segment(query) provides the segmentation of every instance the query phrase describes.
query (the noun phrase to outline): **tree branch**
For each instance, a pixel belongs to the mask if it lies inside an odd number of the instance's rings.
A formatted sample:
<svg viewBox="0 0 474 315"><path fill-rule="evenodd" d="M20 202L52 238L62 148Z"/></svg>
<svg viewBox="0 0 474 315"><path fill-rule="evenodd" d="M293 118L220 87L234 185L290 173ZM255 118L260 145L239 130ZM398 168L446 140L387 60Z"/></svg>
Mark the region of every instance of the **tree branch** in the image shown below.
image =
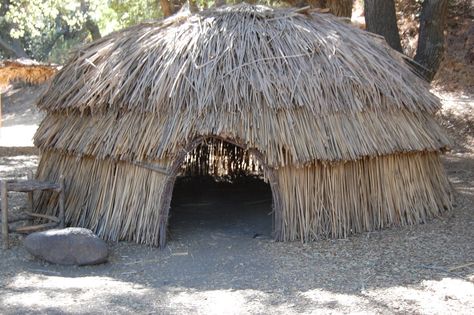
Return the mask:
<svg viewBox="0 0 474 315"><path fill-rule="evenodd" d="M85 28L89 31L93 40L101 39L101 35L100 30L97 24L91 17L89 13L90 8L89 7L89 3L84 0L81 0L81 10L86 16Z"/></svg>
<svg viewBox="0 0 474 315"><path fill-rule="evenodd" d="M0 35L0 49L5 53L7 57L12 58L29 58L29 57L18 42L17 41L19 40L11 39L10 37L11 45L7 39L2 38L1 33Z"/></svg>

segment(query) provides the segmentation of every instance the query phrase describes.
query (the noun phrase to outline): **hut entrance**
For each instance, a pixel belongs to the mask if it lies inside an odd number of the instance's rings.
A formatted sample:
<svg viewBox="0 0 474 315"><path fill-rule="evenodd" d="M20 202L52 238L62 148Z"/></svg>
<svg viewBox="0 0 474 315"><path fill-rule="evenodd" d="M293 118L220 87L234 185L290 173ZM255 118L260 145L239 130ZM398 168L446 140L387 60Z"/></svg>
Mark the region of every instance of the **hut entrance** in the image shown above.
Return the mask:
<svg viewBox="0 0 474 315"><path fill-rule="evenodd" d="M188 152L180 166L173 190L168 226L169 236L173 239L191 239L196 240L203 236L208 240L212 238L245 238L272 237L272 190L264 176L268 176L261 162L261 158L251 150L246 150L239 146L219 139L212 138L201 141Z"/></svg>

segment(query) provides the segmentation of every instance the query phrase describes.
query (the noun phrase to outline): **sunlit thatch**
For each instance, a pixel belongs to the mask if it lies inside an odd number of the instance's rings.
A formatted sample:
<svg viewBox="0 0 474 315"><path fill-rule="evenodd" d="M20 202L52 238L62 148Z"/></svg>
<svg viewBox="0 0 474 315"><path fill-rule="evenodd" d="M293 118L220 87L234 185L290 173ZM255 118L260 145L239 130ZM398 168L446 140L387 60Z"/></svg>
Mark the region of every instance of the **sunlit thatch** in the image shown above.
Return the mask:
<svg viewBox="0 0 474 315"><path fill-rule="evenodd" d="M7 60L3 61L0 61L0 87L5 86L11 83L22 82L32 84L40 84L50 79L57 71L57 67L52 65L42 64L29 60Z"/></svg>
<svg viewBox="0 0 474 315"><path fill-rule="evenodd" d="M412 72L399 55L376 36L350 26L329 15L263 7L246 4L201 12L193 15L182 14L160 21L139 25L110 35L79 50L54 79L50 88L39 101L39 107L48 112L35 137L35 143L43 152L38 174L41 179L54 179L62 173L68 178L67 219L70 224L90 227L106 239L124 239L151 244L163 244L173 183L188 153L208 137L238 145L260 163L273 191L275 236L279 240L311 240L320 237L342 237L352 233L390 226L422 222L451 207L449 186L438 156L450 143L432 116L439 108L439 102L428 90L427 85ZM42 195L42 211L56 211L47 206L49 196ZM248 159L240 156L234 165L247 165Z"/></svg>

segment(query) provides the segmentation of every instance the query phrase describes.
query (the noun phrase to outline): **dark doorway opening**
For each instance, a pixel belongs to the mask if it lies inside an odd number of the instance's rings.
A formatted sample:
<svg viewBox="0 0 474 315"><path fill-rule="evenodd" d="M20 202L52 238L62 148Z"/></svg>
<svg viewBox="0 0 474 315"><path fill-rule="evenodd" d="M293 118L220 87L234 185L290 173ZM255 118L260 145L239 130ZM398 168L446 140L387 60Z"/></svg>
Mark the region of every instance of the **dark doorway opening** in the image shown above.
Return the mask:
<svg viewBox="0 0 474 315"><path fill-rule="evenodd" d="M190 240L197 241L203 238L212 241L212 237L225 238L272 238L273 227L272 202L272 191L270 185L265 180L262 166L259 160L250 153L242 148L227 142L215 139L210 139L196 146L186 157L174 186L169 216L168 227L169 236L171 240Z"/></svg>

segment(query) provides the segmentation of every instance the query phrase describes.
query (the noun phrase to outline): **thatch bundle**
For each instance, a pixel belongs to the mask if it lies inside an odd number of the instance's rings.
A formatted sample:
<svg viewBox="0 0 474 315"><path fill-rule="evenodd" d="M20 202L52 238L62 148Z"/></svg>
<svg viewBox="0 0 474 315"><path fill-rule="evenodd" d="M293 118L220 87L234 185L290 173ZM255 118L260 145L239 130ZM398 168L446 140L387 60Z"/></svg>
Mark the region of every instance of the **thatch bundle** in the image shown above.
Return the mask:
<svg viewBox="0 0 474 315"><path fill-rule="evenodd" d="M53 80L50 88L39 101L39 106L48 113L37 132L35 142L43 153L38 172L38 178L55 180L62 173L67 181L66 217L69 224L90 227L105 239L124 239L151 244L164 244L172 190L176 176L188 167L209 173L242 169L253 171L261 167L273 191L275 238L281 240L312 240L321 237L343 237L349 234L389 226L423 222L451 207L449 184L439 159L439 153L446 149L449 142L433 117L440 105L425 83L412 72L400 55L375 36L340 22L329 15L243 4L192 14L182 14L160 21L143 24L109 35L79 50ZM38 211L55 212L50 196L43 194ZM214 139L208 149L203 149L201 142Z"/></svg>
<svg viewBox="0 0 474 315"><path fill-rule="evenodd" d="M5 86L11 83L18 82L22 82L32 84L40 84L50 79L57 71L58 67L53 65L41 64L37 62L30 60L6 60L0 62L0 86Z"/></svg>

